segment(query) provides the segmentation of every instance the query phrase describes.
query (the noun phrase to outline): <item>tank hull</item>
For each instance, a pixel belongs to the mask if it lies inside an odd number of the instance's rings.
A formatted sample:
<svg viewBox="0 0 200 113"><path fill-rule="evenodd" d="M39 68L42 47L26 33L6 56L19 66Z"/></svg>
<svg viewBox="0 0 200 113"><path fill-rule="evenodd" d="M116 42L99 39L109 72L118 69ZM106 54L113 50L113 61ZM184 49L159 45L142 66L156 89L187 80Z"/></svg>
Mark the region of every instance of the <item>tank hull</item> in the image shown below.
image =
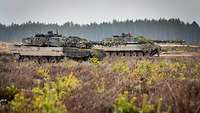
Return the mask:
<svg viewBox="0 0 200 113"><path fill-rule="evenodd" d="M133 56L151 56L151 57L155 55L159 56L159 52L160 52L159 48L157 48L145 49L143 45L139 44L129 44L131 45L126 45L110 46L111 47L107 46L95 46L95 48L104 50L104 52L105 52L107 56L124 56L128 57Z"/></svg>
<svg viewBox="0 0 200 113"><path fill-rule="evenodd" d="M105 57L105 53L103 51L90 49L82 49L70 47L44 47L26 46L12 46L10 52L15 55L16 59L17 60L22 61L33 60L37 60L43 62L56 62L61 60L65 58L65 57L68 58L74 59L85 60L89 59L89 58L94 56L101 59L103 58L101 57Z"/></svg>

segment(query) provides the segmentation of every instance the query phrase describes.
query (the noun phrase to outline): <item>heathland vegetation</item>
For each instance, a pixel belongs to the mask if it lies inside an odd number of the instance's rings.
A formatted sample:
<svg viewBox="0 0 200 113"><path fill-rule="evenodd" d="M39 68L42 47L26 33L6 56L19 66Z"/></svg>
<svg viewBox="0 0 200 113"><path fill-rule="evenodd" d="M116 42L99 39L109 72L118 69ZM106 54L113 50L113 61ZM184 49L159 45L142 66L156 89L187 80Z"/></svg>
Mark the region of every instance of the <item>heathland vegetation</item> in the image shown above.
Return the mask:
<svg viewBox="0 0 200 113"><path fill-rule="evenodd" d="M62 62L58 63L45 63L41 64L33 61L23 62L16 62L6 57L1 56L0 63L0 112L3 113L200 113L200 59L196 57L162 58L105 58L102 62L95 58L91 58L89 61L83 62L79 62L68 59L66 59Z"/></svg>

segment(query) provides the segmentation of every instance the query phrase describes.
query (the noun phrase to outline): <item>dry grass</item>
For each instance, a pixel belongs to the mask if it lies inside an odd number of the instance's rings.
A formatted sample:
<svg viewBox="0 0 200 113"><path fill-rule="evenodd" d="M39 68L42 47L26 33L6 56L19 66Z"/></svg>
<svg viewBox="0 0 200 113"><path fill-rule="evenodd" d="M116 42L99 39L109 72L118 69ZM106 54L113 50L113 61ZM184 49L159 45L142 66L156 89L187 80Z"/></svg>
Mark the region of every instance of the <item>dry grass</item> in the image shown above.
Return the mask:
<svg viewBox="0 0 200 113"><path fill-rule="evenodd" d="M4 90L8 86L13 85L17 87L18 91L24 90L29 91L38 84L38 81L42 83L45 82L38 74L37 71L40 67L49 69L49 73L52 79L56 79L56 77L61 75L63 76L68 75L72 72L81 82L79 88L73 91L70 95L64 98L64 103L69 113L110 113L114 112L114 107L115 101L118 95L124 91L128 91L130 98L134 96L138 98L137 102L137 106L140 106L143 93L149 95L149 103L156 103L159 98L163 98L162 106L161 110L166 110L170 105L172 108L172 113L200 113L200 58L196 57L179 57L177 58L121 58L126 61L127 61L128 71L126 67L125 74L118 71L113 71L113 65L119 65L115 63L120 60L117 58L106 58L97 65L89 62L77 62L69 60L60 63L54 64L40 64L32 62L22 62L18 63L8 59L1 59L0 66L0 86L1 90L0 94L4 94ZM161 64L159 62L164 62L170 65L164 65L164 68L160 67L161 71L165 76L161 78L155 79L154 83L150 84L148 80L151 80L151 77L155 77L158 73L151 70L155 69L148 68L142 75L137 78L135 78L134 74L138 68L138 66L141 61L145 61L150 62L156 66ZM0 111L5 112L12 112L9 108L9 104L2 106ZM149 73L154 74L149 76ZM176 64L178 65L171 65Z"/></svg>

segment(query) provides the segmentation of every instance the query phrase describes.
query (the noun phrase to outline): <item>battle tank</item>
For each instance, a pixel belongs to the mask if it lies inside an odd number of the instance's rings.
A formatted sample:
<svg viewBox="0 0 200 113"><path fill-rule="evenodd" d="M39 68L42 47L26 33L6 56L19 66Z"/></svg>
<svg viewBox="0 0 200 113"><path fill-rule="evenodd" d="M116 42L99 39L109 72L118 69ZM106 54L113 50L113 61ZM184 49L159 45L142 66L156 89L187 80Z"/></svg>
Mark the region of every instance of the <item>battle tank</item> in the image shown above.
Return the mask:
<svg viewBox="0 0 200 113"><path fill-rule="evenodd" d="M55 34L51 31L50 31L46 34L36 34L35 36L24 38L22 40L22 44L20 45L14 45L11 50L11 54L12 52L16 57L16 59L24 61L31 59L35 59L44 62L56 62L66 57L68 58L77 59L81 59L86 60L91 57L96 57L100 59L102 59L106 56L153 56L157 54L159 56L160 51L161 47L153 42L141 36L137 37L133 37L131 34L127 34L123 33L120 35L116 35L110 38L107 38L103 40L98 42L94 42L86 40L86 39L75 36L68 36L70 37L63 36L57 33Z"/></svg>
<svg viewBox="0 0 200 113"><path fill-rule="evenodd" d="M35 36L24 38L22 40L22 44L18 45L13 45L11 52L12 53L15 55L17 60L19 60L26 61L31 59L33 60L37 60L43 62L56 62L61 60L65 58L65 57L73 59L77 59L86 60L89 58L94 57L94 56L100 59L101 59L106 56L105 55L104 51L100 49L93 49L91 48L92 46L91 42L85 39L79 37L73 36L66 37L58 34L58 33L55 34L51 31L50 31L46 34L36 34Z"/></svg>
<svg viewBox="0 0 200 113"><path fill-rule="evenodd" d="M153 56L157 54L158 57L161 49L161 47L152 41L145 38L146 37L140 36L136 37L132 36L129 32L128 34L123 33L120 35L116 35L112 37L106 38L103 40L98 43L100 44L97 44L96 48L101 49L103 49L107 56Z"/></svg>

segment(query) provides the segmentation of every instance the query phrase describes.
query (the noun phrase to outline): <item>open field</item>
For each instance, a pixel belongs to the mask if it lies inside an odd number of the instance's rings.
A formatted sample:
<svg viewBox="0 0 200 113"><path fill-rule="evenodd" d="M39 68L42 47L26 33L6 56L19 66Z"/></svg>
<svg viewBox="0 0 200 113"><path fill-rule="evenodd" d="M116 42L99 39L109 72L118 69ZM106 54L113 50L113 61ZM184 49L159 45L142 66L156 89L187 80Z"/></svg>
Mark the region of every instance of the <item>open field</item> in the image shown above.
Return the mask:
<svg viewBox="0 0 200 113"><path fill-rule="evenodd" d="M86 62L77 62L72 60L66 59L62 62L53 64L51 63L40 64L32 61L24 62L17 62L13 61L11 56L1 56L0 61L0 95L1 99L0 112L3 113L66 113L64 112L73 113L150 113L200 113L200 57L172 57L134 58L105 58L102 62L94 58Z"/></svg>
<svg viewBox="0 0 200 113"><path fill-rule="evenodd" d="M8 44L2 43L0 47L1 52L0 57L0 113L200 113L200 56L199 47L181 46L162 46L162 52L160 57L117 57L105 58L101 61L95 58L83 62L66 59L62 62L56 63L39 63L34 61L20 62L16 62L13 57L9 52Z"/></svg>

